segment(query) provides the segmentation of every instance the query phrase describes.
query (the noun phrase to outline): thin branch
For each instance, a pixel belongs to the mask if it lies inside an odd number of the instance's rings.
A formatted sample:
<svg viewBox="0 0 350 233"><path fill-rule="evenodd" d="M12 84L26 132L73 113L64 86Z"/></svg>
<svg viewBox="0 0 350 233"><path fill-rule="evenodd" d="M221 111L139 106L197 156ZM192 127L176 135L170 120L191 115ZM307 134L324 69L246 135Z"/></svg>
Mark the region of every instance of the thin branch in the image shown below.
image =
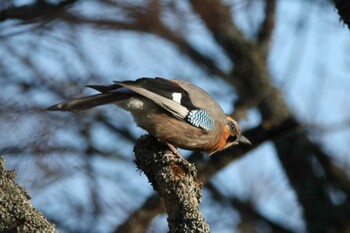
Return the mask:
<svg viewBox="0 0 350 233"><path fill-rule="evenodd" d="M288 118L290 114L287 106L279 90L272 84L265 59L257 45L245 38L243 34L236 26L233 21L230 7L220 0L191 0L192 7L196 11L212 34L217 43L221 46L235 65L233 73L226 81L235 86L239 93L240 99L235 106L235 111L243 115L249 108L258 106L263 118L267 125L278 124ZM242 117L238 115L238 118Z"/></svg>
<svg viewBox="0 0 350 233"><path fill-rule="evenodd" d="M151 21L145 16L141 17L130 22L125 22L113 20L107 20L91 19L84 17L71 14L67 12L65 15L61 14L61 19L66 21L70 23L81 24L86 24L102 28L113 30L125 30L136 31L145 33L149 33L157 35L161 38L165 39L171 42L179 48L179 50L191 58L195 63L199 65L204 69L211 74L218 76L222 78L227 79L227 74L220 68L216 64L214 60L207 56L201 53L188 43L185 38L172 31L163 24L160 19L156 19ZM147 18L149 20L143 20L143 18Z"/></svg>
<svg viewBox="0 0 350 233"><path fill-rule="evenodd" d="M220 192L215 186L215 185L210 182L208 183L207 183L205 187L209 190L215 199L222 202L227 202L228 201L232 206L234 208L238 210L240 214L245 216L244 219L251 219L251 221L247 224L254 225L252 222L257 221L262 221L268 224L274 232L283 233L292 233L294 232L290 230L272 220L258 212L255 207L251 204L240 200L236 197L232 196L231 197L227 197Z"/></svg>
<svg viewBox="0 0 350 233"><path fill-rule="evenodd" d="M330 184L334 186L340 190L350 195L350 178L346 171L334 163L328 155L320 149L319 145L315 143L311 143L310 146L310 150L312 150L324 170L326 179L328 180ZM348 214L350 215L350 211Z"/></svg>
<svg viewBox="0 0 350 233"><path fill-rule="evenodd" d="M133 233L141 233L146 231L150 223L156 216L165 211L165 207L163 202L162 200L158 195L154 194L147 198L147 199L140 208L136 210L136 211L129 215L127 220L115 230L115 233L126 233L124 232Z"/></svg>
<svg viewBox="0 0 350 233"><path fill-rule="evenodd" d="M265 58L265 60L268 54L269 48L269 47L274 29L275 23L275 22L276 0L265 0L265 17L260 26L258 34L258 43L261 49L261 52Z"/></svg>
<svg viewBox="0 0 350 233"><path fill-rule="evenodd" d="M78 0L64 0L66 1L61 1L57 4L53 4L45 1L37 1L33 4L29 4L18 7L13 7L5 9L1 11L0 12L0 22L3 21L10 19L18 19L28 23L36 22L38 20L42 19L43 17L52 16L52 14L56 13L69 6L75 3Z"/></svg>

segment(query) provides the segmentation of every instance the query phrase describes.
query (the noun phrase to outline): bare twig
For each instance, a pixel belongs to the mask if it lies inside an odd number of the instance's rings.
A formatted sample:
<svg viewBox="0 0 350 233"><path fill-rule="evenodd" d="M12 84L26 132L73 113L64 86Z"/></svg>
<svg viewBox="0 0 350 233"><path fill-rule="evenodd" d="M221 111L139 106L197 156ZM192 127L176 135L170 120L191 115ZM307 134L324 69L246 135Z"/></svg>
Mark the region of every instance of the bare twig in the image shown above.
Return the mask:
<svg viewBox="0 0 350 233"><path fill-rule="evenodd" d="M276 0L265 0L265 17L260 26L258 34L258 42L261 49L261 51L262 55L266 58L268 54L269 47L272 35L274 30L275 20Z"/></svg>

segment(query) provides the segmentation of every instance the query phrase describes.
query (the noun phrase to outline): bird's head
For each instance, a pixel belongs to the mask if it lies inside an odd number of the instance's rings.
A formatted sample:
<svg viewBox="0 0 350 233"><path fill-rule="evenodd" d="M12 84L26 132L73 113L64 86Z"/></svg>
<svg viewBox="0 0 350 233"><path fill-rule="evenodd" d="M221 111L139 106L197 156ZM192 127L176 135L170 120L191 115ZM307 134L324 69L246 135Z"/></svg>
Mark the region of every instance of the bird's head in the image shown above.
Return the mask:
<svg viewBox="0 0 350 233"><path fill-rule="evenodd" d="M237 123L231 116L227 115L226 116L227 122L225 126L227 131L228 129L230 133L230 134L228 138L227 139L227 144L229 144L227 147L231 145L242 143L244 144L251 145L251 143L249 139L242 135L239 127Z"/></svg>
<svg viewBox="0 0 350 233"><path fill-rule="evenodd" d="M209 151L210 155L216 152L221 151L228 148L233 145L236 145L240 143L244 144L251 145L251 143L249 139L242 135L239 127L237 123L231 116L227 115L226 116L226 122L221 136L219 140L215 145L213 149L214 150Z"/></svg>

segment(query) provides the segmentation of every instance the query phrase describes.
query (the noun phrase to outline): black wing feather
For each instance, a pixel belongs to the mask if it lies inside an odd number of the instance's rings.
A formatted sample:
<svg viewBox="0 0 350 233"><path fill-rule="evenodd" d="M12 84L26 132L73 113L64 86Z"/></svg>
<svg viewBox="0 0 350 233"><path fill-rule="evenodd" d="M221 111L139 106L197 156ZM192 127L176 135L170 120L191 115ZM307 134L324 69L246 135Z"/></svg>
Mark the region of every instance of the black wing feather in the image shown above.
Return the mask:
<svg viewBox="0 0 350 233"><path fill-rule="evenodd" d="M113 84L111 85L86 85L86 87L91 88L100 92L103 93L115 91L118 89L122 88L123 87L117 84Z"/></svg>
<svg viewBox="0 0 350 233"><path fill-rule="evenodd" d="M150 78L145 77L132 81L123 81L119 83L123 83L131 85L136 85L141 87L152 92L160 95L165 97L169 99L173 99L173 93L181 93L181 100L180 104L185 107L189 109L189 110L198 109L196 106L194 106L190 99L188 92L186 91L179 85L175 82L170 80L158 77L154 78Z"/></svg>

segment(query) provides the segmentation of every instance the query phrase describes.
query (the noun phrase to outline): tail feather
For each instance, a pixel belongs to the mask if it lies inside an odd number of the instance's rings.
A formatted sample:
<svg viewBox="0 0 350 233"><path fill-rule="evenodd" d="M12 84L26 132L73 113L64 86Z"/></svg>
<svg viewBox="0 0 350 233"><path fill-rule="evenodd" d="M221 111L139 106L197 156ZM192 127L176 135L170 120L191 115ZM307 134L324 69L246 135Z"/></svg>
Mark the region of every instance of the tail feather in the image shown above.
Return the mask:
<svg viewBox="0 0 350 233"><path fill-rule="evenodd" d="M109 86L103 85L88 85L85 87L91 88L100 92L103 93L114 91L115 91L119 89L123 87L117 84L113 84L111 85L107 85Z"/></svg>
<svg viewBox="0 0 350 233"><path fill-rule="evenodd" d="M54 111L66 111L77 112L82 111L98 106L113 103L123 99L128 98L128 96L118 93L100 93L102 94L97 94L89 96L78 98L72 99L49 107L45 110Z"/></svg>

